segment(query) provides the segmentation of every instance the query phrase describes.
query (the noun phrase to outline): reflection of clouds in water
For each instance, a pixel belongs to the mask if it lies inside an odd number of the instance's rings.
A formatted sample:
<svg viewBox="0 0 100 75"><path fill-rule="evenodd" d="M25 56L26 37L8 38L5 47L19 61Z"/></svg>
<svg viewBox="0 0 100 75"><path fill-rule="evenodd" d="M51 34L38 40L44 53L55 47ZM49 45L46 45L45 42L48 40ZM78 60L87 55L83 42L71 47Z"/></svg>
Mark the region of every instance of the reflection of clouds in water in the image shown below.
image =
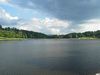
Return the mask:
<svg viewBox="0 0 100 75"><path fill-rule="evenodd" d="M9 41L2 41L2 43L0 45L0 66L1 64L0 70L0 74L6 72L10 73L10 75L13 75L13 73L13 72L17 73L15 74L14 75L17 75L18 72L19 74L20 75L28 75L63 75L80 75L84 74L89 75L94 75L94 74L99 72L100 68L99 66L100 64L100 45L99 47L100 41L96 40L90 40L92 41L86 40L68 40L64 39L60 40L54 40L43 39L39 40L34 40L16 41L10 41L10 44Z"/></svg>

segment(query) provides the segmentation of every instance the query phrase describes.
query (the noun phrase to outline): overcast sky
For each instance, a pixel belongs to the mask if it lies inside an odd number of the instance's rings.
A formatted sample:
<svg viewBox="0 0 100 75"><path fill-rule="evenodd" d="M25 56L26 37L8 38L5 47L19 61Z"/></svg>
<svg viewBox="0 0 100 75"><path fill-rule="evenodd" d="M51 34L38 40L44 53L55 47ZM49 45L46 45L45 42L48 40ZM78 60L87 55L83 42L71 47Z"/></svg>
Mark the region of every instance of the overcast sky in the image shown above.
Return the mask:
<svg viewBox="0 0 100 75"><path fill-rule="evenodd" d="M72 32L76 32L93 31L100 30L100 0L0 0L0 24L6 27L15 27L20 29L36 31L36 32L40 32L48 34L66 34Z"/></svg>

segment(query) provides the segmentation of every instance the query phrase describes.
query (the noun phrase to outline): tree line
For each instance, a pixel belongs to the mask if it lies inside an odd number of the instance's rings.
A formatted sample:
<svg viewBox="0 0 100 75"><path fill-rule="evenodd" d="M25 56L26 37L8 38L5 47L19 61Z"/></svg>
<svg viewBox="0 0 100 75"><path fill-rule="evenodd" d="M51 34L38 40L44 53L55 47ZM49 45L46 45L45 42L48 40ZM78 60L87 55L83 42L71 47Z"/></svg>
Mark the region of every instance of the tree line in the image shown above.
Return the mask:
<svg viewBox="0 0 100 75"><path fill-rule="evenodd" d="M16 28L11 28L9 27L3 28L1 24L0 26L0 37L14 38L46 38L48 36L45 34L36 32L24 30L20 30Z"/></svg>
<svg viewBox="0 0 100 75"><path fill-rule="evenodd" d="M63 36L63 38L85 38L83 37L88 38L100 38L100 30L96 31L89 31L81 33L70 33Z"/></svg>
<svg viewBox="0 0 100 75"><path fill-rule="evenodd" d="M31 31L24 30L20 30L16 28L11 28L9 27L3 28L1 24L0 27L0 37L14 38L85 38L83 37L88 38L100 38L100 30L96 31L89 31L81 33L71 33L64 35L47 35L42 33Z"/></svg>

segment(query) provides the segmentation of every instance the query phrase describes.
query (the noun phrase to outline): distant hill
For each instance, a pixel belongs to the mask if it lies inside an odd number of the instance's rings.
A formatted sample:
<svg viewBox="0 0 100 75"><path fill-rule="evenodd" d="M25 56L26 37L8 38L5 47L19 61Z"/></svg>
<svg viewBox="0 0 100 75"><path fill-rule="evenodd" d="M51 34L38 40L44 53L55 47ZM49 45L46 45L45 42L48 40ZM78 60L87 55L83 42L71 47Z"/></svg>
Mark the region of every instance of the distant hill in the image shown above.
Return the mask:
<svg viewBox="0 0 100 75"><path fill-rule="evenodd" d="M0 26L0 37L14 38L47 38L47 35L42 33L31 31L24 30L20 30L15 28L5 27L7 28L2 28L1 24Z"/></svg>
<svg viewBox="0 0 100 75"><path fill-rule="evenodd" d="M53 38L68 38L66 39L71 38L80 38L85 39L89 38L87 39L92 38L90 39L95 38L100 38L100 30L96 31L89 31L81 33L71 33L64 35L47 35L42 33L31 31L24 30L20 30L16 28L11 28L9 27L3 28L1 24L0 27L0 37L13 38L50 38L48 39Z"/></svg>
<svg viewBox="0 0 100 75"><path fill-rule="evenodd" d="M63 38L100 38L100 30L96 31L89 31L81 33L70 33L63 36Z"/></svg>

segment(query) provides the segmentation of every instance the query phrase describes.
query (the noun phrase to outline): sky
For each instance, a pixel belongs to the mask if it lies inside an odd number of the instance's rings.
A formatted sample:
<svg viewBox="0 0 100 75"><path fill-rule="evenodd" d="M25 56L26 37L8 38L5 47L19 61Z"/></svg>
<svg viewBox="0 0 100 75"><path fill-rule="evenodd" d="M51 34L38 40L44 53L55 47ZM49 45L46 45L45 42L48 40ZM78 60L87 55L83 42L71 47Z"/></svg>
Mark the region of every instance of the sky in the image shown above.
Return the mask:
<svg viewBox="0 0 100 75"><path fill-rule="evenodd" d="M29 30L30 31L41 32L47 34L66 34L74 32L78 32L93 31L100 30L100 0L0 0L0 24L5 27L15 27L19 29Z"/></svg>

